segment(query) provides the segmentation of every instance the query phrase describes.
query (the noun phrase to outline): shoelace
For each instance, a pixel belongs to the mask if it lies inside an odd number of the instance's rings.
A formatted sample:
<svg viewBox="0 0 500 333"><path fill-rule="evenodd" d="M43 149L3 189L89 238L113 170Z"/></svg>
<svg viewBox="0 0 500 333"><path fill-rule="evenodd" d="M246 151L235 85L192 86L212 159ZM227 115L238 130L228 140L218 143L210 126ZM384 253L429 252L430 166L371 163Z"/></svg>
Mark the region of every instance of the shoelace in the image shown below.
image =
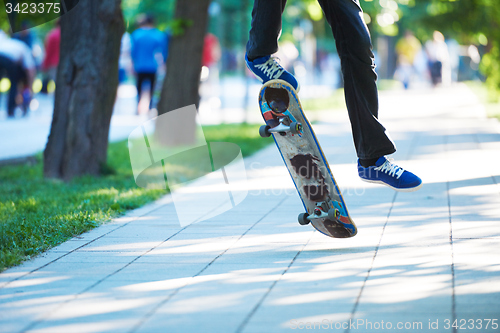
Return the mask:
<svg viewBox="0 0 500 333"><path fill-rule="evenodd" d="M255 65L255 67L263 71L263 73L272 79L276 79L280 77L284 70L276 61L274 57L270 57L265 63L257 65Z"/></svg>
<svg viewBox="0 0 500 333"><path fill-rule="evenodd" d="M387 160L380 166L375 168L374 170L383 172L393 177L396 175L396 179L399 179L404 172L404 169L390 162L393 160Z"/></svg>

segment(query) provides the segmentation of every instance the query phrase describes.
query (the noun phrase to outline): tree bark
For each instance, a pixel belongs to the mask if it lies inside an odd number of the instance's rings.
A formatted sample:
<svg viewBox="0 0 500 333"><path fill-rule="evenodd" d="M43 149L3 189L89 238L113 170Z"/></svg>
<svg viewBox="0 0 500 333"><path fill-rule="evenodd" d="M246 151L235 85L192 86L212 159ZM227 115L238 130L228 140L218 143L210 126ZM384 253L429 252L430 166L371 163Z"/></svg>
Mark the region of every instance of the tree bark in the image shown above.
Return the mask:
<svg viewBox="0 0 500 333"><path fill-rule="evenodd" d="M124 30L124 23L121 7L121 0L88 0L79 2L76 8L61 17L61 37L60 60L56 82L55 105L51 129L47 145L44 152L44 177L68 180L84 174L99 175L102 165L106 163L110 121L116 96L118 81L118 63L121 40Z"/></svg>
<svg viewBox="0 0 500 333"><path fill-rule="evenodd" d="M180 1L176 2L175 17L176 27L182 27L180 32L173 31L167 62L167 71L158 106L158 114L161 115L174 110L194 104L198 107L200 98L199 89L204 39L207 29L209 0ZM157 122L155 133L160 142L168 145L194 142L195 124L194 118L182 124L175 124L163 122Z"/></svg>

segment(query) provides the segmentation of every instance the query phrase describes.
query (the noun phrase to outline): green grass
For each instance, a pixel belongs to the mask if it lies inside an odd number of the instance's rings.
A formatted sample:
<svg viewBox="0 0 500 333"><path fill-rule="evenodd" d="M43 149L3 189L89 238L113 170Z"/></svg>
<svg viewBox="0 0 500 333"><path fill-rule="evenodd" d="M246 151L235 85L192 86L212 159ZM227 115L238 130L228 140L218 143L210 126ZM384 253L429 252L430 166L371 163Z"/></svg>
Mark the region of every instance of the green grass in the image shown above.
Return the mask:
<svg viewBox="0 0 500 333"><path fill-rule="evenodd" d="M331 95L325 97L317 98L302 99L301 102L303 109L307 111L339 110L346 110L346 107L344 93L344 88L339 88L334 91ZM401 89L402 86L400 82L396 80L377 80L377 86L379 91L396 90Z"/></svg>
<svg viewBox="0 0 500 333"><path fill-rule="evenodd" d="M377 87L379 91L399 90L403 90L403 86L401 82L397 80L391 79L381 79L377 80Z"/></svg>
<svg viewBox="0 0 500 333"><path fill-rule="evenodd" d="M99 177L85 176L66 182L43 179L43 166L41 154L37 156L35 165L17 165L0 167L0 272L9 267L16 265L73 237L89 230L131 209L137 208L166 194L166 190L139 188L134 182L126 141L109 144L107 175ZM243 156L248 156L272 142L272 138L262 139L258 134L258 125L219 125L215 126L204 126L206 141L233 142L240 146Z"/></svg>
<svg viewBox="0 0 500 333"><path fill-rule="evenodd" d="M346 108L344 94L344 89L337 89L330 95L326 97L304 99L300 101L304 110L309 111L337 110L345 110Z"/></svg>
<svg viewBox="0 0 500 333"><path fill-rule="evenodd" d="M203 126L203 130L207 141L212 142L229 142L237 144L241 149L243 157L248 156L274 142L272 138L266 138L264 139L259 136L258 132L260 125L245 125L223 124L222 125L212 126Z"/></svg>
<svg viewBox="0 0 500 333"><path fill-rule="evenodd" d="M500 119L500 93L494 93L488 90L485 84L479 81L469 81L465 84L474 92L480 101L485 107L488 117Z"/></svg>

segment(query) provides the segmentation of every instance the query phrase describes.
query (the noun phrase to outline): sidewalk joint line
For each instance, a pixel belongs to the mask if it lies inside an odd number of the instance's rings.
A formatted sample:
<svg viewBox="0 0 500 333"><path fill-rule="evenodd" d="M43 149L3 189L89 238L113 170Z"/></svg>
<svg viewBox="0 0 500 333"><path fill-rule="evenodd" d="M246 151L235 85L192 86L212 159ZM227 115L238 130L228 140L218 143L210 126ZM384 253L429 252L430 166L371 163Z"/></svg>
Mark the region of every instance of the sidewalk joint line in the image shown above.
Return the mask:
<svg viewBox="0 0 500 333"><path fill-rule="evenodd" d="M398 192L395 192L390 206L389 211L380 236L378 244L376 245L372 261L366 275L357 297L353 308L351 312L350 320L353 320L356 312L363 292L369 278L374 265L375 260L377 256L382 240L383 236L395 203L397 196ZM347 328L344 332L349 333L351 328Z"/></svg>
<svg viewBox="0 0 500 333"><path fill-rule="evenodd" d="M310 236L308 240L296 254L287 267L282 273L278 279L274 280L271 285L259 301L250 312L239 326L236 331L236 333L240 333L245 327L260 307L270 293L278 282L281 281L282 277L287 273L290 268L294 263L296 259L308 244L312 238L316 230L312 230Z"/></svg>
<svg viewBox="0 0 500 333"><path fill-rule="evenodd" d="M457 319L456 312L456 298L455 285L456 287L455 278L454 253L453 238L452 212L451 207L450 184L449 178L446 182L446 189L448 210L449 232L449 241L451 253L451 268L450 266L451 274L452 301L451 308L451 312L453 323ZM449 154L448 145L448 137L449 133L445 133L443 140L444 148L446 156ZM452 328L452 333L457 333L457 328L456 326Z"/></svg>
<svg viewBox="0 0 500 333"><path fill-rule="evenodd" d="M81 295L89 291L110 277L114 275L124 269L144 255L161 245L191 225L186 226L167 238L167 239L144 253L114 272L111 273L106 276L80 292L73 295L73 297L62 302L58 306L47 313L46 313L39 319L32 322L27 326L19 332L25 332L30 330L37 325L42 322L48 317L55 312L59 310L62 306L67 304L77 299ZM126 226L144 216L160 209L166 205L161 205L140 215L137 216L130 221L100 236L77 248L32 271L28 273L9 282L10 283L43 268L76 251L92 243L117 230ZM8 285L6 284L0 288L3 288Z"/></svg>
<svg viewBox="0 0 500 333"><path fill-rule="evenodd" d="M121 225L110 231L74 249L51 261L37 268L30 271L7 282L4 285L0 286L0 290L6 287L13 282L17 281L41 269L46 267L51 264L68 255L86 246L119 229L124 227L142 217L146 215L156 211L166 205L171 204L169 203L163 204L144 213L135 217L131 217L130 221ZM110 220L109 222L122 218L127 217L125 216L117 217ZM103 224L95 228L88 231L89 232L98 228L107 223L105 221ZM64 242L66 242L74 238L74 237L68 240ZM133 213L133 210L129 211ZM51 250L49 249L47 252Z"/></svg>
<svg viewBox="0 0 500 333"><path fill-rule="evenodd" d="M449 191L450 191L450 186L449 182L446 182L447 194L448 211L449 217L449 242L451 250L451 276L452 298L452 319L454 323L457 317L456 314L456 295L455 288L456 284L455 279L454 253L454 250L453 241L454 243L453 234L452 218L451 211L451 199ZM454 326L452 332L456 333L458 329Z"/></svg>
<svg viewBox="0 0 500 333"><path fill-rule="evenodd" d="M32 270L5 283L4 285L0 286L0 290L6 287L13 282L17 281L37 271L46 267L62 258L63 258L72 253L92 243L113 232L137 220L138 218L144 216L141 215L134 218L130 221L113 229L106 233L70 251L51 261L37 268ZM69 241L75 237L69 239L65 242ZM94 229L90 229L89 231L96 230ZM101 225L95 228L99 228ZM149 214L149 212L144 214ZM50 248L47 252L51 250ZM42 253L40 256L44 255Z"/></svg>
<svg viewBox="0 0 500 333"><path fill-rule="evenodd" d="M170 293L165 299L161 301L142 318L128 333L134 333L150 318L163 306L167 303L179 292L190 284L188 280L185 284L179 287ZM192 279L199 276L219 258L224 254L235 244L274 210L282 204L288 197L284 197L278 204L272 208L259 219L251 226L236 240L212 260L204 267L197 273L190 278Z"/></svg>

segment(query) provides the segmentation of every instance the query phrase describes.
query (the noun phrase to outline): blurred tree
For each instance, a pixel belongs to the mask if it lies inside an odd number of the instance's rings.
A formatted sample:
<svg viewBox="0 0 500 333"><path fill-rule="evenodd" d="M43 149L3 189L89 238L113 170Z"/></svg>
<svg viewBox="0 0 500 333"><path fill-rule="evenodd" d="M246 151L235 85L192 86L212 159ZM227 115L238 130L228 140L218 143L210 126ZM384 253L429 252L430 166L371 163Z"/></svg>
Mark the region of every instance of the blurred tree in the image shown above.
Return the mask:
<svg viewBox="0 0 500 333"><path fill-rule="evenodd" d="M500 91L500 8L497 0L360 0L372 35L387 35L391 36L402 35L408 29L414 32L419 39L423 41L429 40L435 30L441 31L447 38L455 39L462 45L477 45L485 54L482 59L481 68L487 79L488 87Z"/></svg>
<svg viewBox="0 0 500 333"><path fill-rule="evenodd" d="M429 39L434 30L439 30L448 38L456 39L461 44L467 45L472 44L481 48L485 54L482 59L481 69L487 77L487 83L489 87L500 92L500 8L497 0L398 0L407 4L400 7L403 18L402 24L415 32L421 40Z"/></svg>
<svg viewBox="0 0 500 333"><path fill-rule="evenodd" d="M157 107L159 115L193 104L199 106L199 90L200 76L202 64L202 55L205 35L207 30L208 18L208 7L211 0L198 0L194 1L177 1L175 11L175 17L171 25L171 31L172 35L167 62L167 72L163 85L160 98ZM177 129L182 130L193 129L192 135L184 135L181 137L190 137L194 138L194 133L195 127L190 124L178 124ZM172 138L171 132L162 138L163 130L157 130L156 134L160 140L167 144L164 139Z"/></svg>
<svg viewBox="0 0 500 333"><path fill-rule="evenodd" d="M88 0L79 2L78 8L61 17L61 37L60 60L57 77L54 112L50 134L44 154L44 173L46 177L68 180L76 176L87 174L98 175L106 162L110 121L118 84L118 61L120 49L121 37L124 31L124 23L121 7L121 0Z"/></svg>
<svg viewBox="0 0 500 333"><path fill-rule="evenodd" d="M500 29L500 7L497 0L359 0L365 13L365 19L370 29L375 45L379 36L401 36L406 29L411 29L421 41L428 40L435 29L444 33L446 37L455 39L462 44L476 44L487 53L481 65L482 70L488 77L489 86L500 88ZM218 36L224 48L237 50L244 47L246 39L240 36L247 36L253 0L213 0L211 4L217 4L218 12L210 22L210 31ZM288 0L283 19L283 30L281 40L296 41L292 30L303 20L309 20L313 23L314 35L318 40L318 48L329 51L335 51L333 38L316 0ZM130 19L140 12L161 13L161 19L170 20L173 12L175 0L123 0L125 16ZM160 25L169 25L159 19ZM246 14L247 20L243 20Z"/></svg>
<svg viewBox="0 0 500 333"><path fill-rule="evenodd" d="M158 29L163 30L169 27L169 25L172 20L174 13L176 0L122 0L123 2L122 6L126 25L127 31L131 32L137 28L135 20L139 14L145 13L154 17Z"/></svg>
<svg viewBox="0 0 500 333"><path fill-rule="evenodd" d="M6 32L10 30L10 26L8 17L3 3L0 3L0 30L2 30Z"/></svg>
<svg viewBox="0 0 500 333"><path fill-rule="evenodd" d="M431 14L426 19L422 20L423 23L431 25L447 35L457 39L460 43L467 44L473 44L484 49L485 54L482 59L481 68L483 72L487 77L486 82L491 89L500 92L500 8L497 0L489 0L449 1L442 3L433 0L427 7L427 11Z"/></svg>

